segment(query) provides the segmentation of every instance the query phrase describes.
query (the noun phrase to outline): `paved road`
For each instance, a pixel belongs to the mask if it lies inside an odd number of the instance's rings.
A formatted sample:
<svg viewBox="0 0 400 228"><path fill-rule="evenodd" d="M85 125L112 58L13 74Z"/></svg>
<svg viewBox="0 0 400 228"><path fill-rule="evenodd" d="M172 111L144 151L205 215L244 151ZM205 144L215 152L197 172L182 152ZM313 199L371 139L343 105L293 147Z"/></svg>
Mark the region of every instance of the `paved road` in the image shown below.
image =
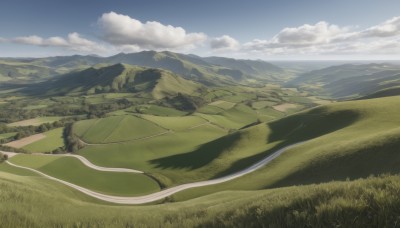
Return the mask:
<svg viewBox="0 0 400 228"><path fill-rule="evenodd" d="M48 155L51 156L64 156L73 157L79 159L82 163L91 168L97 170L101 171L114 172L123 172L140 173L144 173L141 171L132 169L124 168L114 168L104 167L98 166L92 163L84 157L79 155L69 154L62 154L58 155Z"/></svg>
<svg viewBox="0 0 400 228"><path fill-rule="evenodd" d="M143 196L135 197L124 197L107 195L95 192L68 182L52 177L41 172L33 169L13 164L8 161L6 162L9 164L16 167L26 169L37 173L43 176L53 180L57 181L73 188L97 199L113 203L120 204L143 204L152 202L163 199L176 193L187 189L217 184L229 181L233 179L237 178L252 172L260 168L269 163L277 157L287 150L296 146L303 143L297 143L292 145L285 147L279 150L268 156L262 160L251 166L241 171L234 173L230 175L215 179L211 180L185 184L170 188L151 194Z"/></svg>
<svg viewBox="0 0 400 228"><path fill-rule="evenodd" d="M114 168L104 167L98 166L92 163L84 157L79 155L69 154L34 154L32 155L43 156L56 156L73 157L78 159L85 165L91 168L100 171L115 172L119 172L138 173L144 173L141 171L132 169L124 168ZM8 155L9 157L10 158L18 154L18 153L0 151L0 152Z"/></svg>

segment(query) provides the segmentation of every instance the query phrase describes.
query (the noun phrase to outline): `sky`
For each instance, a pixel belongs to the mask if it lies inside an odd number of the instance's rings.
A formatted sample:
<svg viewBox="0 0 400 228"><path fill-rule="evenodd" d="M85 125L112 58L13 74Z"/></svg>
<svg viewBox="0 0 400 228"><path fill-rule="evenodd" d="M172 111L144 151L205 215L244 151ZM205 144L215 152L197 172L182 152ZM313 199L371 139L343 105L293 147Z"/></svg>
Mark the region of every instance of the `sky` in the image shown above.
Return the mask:
<svg viewBox="0 0 400 228"><path fill-rule="evenodd" d="M162 51L166 50L183 53L190 53L202 56L221 56L250 59L279 60L399 60L400 56L400 1L396 0L276 0L205 0L199 1L191 0L87 0L83 1L71 0L66 1L56 0L0 0L0 57L39 57L76 54L108 56L123 52L127 53L148 50Z"/></svg>

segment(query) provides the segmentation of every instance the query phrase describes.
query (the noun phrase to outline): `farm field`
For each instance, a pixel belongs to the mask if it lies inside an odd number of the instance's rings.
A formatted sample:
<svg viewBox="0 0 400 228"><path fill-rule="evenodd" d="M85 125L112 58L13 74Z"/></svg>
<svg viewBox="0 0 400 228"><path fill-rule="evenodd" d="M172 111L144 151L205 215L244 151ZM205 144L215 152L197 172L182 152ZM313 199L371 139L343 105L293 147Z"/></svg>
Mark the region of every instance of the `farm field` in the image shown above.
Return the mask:
<svg viewBox="0 0 400 228"><path fill-rule="evenodd" d="M123 115L119 116L112 116L101 119L97 119L87 120L80 121L74 124L74 133L81 138L84 142L91 143L103 143L120 142L138 139L151 136L159 134L167 131L167 130L147 120L131 115Z"/></svg>
<svg viewBox="0 0 400 228"><path fill-rule="evenodd" d="M43 134L45 137L22 147L24 149L29 152L36 153L34 152L42 153L46 152L50 152L56 149L64 146L64 142L63 133L64 128L57 128L44 133Z"/></svg>
<svg viewBox="0 0 400 228"><path fill-rule="evenodd" d="M40 125L44 123L51 123L59 120L63 118L64 117L37 117L39 118L35 118L27 120L20 121L8 124L8 126L12 127L19 126L36 126Z"/></svg>
<svg viewBox="0 0 400 228"><path fill-rule="evenodd" d="M114 195L131 196L141 195L151 193L159 190L158 184L152 179L142 174L130 173L121 173L97 171L87 167L74 157L67 157L44 155L18 155L10 159L11 163L35 169L49 175L89 189L102 193Z"/></svg>

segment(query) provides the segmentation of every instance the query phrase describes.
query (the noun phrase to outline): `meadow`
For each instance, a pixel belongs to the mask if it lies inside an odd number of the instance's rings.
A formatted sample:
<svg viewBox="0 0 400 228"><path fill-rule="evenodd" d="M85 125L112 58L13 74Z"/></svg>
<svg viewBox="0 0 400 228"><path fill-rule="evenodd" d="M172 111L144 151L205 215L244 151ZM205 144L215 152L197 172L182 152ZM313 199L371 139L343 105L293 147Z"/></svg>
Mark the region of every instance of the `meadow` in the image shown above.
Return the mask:
<svg viewBox="0 0 400 228"><path fill-rule="evenodd" d="M133 196L142 195L158 191L160 188L157 182L143 174L131 173L122 173L98 171L90 168L86 166L77 159L72 157L67 157L44 155L21 155L23 154L12 157L9 161L15 164L35 169L49 175L60 179L98 192L112 195Z"/></svg>

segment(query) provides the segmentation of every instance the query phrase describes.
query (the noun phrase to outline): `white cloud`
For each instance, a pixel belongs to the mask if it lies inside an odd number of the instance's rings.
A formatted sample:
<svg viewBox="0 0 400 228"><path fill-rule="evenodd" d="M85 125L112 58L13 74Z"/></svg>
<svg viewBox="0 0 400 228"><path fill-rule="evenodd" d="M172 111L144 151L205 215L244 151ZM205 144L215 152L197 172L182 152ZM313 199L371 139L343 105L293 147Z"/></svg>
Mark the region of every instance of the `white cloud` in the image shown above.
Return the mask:
<svg viewBox="0 0 400 228"><path fill-rule="evenodd" d="M46 39L35 35L27 36L23 37L19 37L12 39L12 42L22 44L39 46L48 47L61 47L66 48L70 50L87 53L92 53L105 52L106 48L102 45L84 38L78 33L74 32L75 33L70 33L66 39L59 37L50 37Z"/></svg>
<svg viewBox="0 0 400 228"><path fill-rule="evenodd" d="M336 25L331 25L325 21L321 21L313 25L306 24L296 28L285 28L275 36L272 40L272 44L288 45L299 46L303 46L328 43L330 42L332 38L347 31L347 28L341 28Z"/></svg>
<svg viewBox="0 0 400 228"><path fill-rule="evenodd" d="M225 51L226 50L236 50L238 49L240 45L238 41L231 37L227 35L223 35L223 36L211 39L210 42L210 46L212 49Z"/></svg>
<svg viewBox="0 0 400 228"><path fill-rule="evenodd" d="M400 17L395 17L393 18L388 20L378 25L374 26L371 27L361 32L362 37L389 37L393 36L398 35L400 34Z"/></svg>
<svg viewBox="0 0 400 228"><path fill-rule="evenodd" d="M341 27L337 25L330 24L324 21L319 22L313 25L307 24L292 28L285 28L269 40L257 39L242 45L242 52L262 53L266 55L329 55L333 54L338 55L342 54L346 55L351 54L366 54L370 55L377 54L399 54L400 48L399 42L400 40L400 17L395 17L380 24L358 31L349 27Z"/></svg>
<svg viewBox="0 0 400 228"><path fill-rule="evenodd" d="M133 45L143 49L175 49L193 47L205 41L208 37L203 33L187 33L183 28L170 25L164 25L155 21L149 21L145 23L125 15L114 13L116 12L108 12L110 13L105 13L99 18L98 23L102 30L104 40L116 46Z"/></svg>
<svg viewBox="0 0 400 228"><path fill-rule="evenodd" d="M7 39L0 37L0 43L4 43L8 41Z"/></svg>
<svg viewBox="0 0 400 228"><path fill-rule="evenodd" d="M31 35L31 36L22 37L18 37L14 39L14 42L22 44L37 45L42 45L43 43L43 38L40 37L35 35Z"/></svg>

